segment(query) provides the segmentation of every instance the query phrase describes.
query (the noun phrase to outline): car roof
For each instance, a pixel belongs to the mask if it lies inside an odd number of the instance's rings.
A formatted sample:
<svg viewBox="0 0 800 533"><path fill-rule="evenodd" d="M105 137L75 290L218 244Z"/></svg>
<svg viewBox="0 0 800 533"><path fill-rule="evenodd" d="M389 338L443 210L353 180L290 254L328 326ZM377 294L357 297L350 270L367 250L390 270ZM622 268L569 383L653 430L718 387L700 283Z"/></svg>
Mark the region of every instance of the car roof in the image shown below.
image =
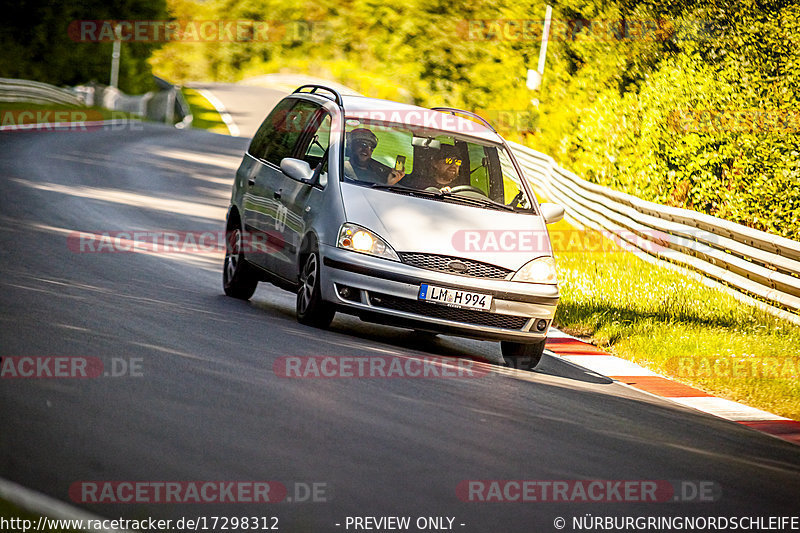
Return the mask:
<svg viewBox="0 0 800 533"><path fill-rule="evenodd" d="M344 116L413 125L438 130L451 134L470 136L500 144L502 140L498 134L481 123L445 112L441 112L417 106L387 100L371 98L360 96L342 95Z"/></svg>

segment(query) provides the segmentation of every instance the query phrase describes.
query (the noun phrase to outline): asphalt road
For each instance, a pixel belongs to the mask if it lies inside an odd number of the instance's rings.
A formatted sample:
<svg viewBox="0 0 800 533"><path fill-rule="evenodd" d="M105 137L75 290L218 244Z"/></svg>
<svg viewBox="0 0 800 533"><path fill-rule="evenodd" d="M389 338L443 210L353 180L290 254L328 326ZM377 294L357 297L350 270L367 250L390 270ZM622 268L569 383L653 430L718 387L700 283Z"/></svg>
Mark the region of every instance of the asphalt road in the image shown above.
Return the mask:
<svg viewBox="0 0 800 533"><path fill-rule="evenodd" d="M312 532L354 531L346 526L347 516L452 516L455 531L504 533L555 531L554 519L564 517L571 532L573 516L797 516L800 490L800 447L624 387L546 355L539 372L457 379L288 379L277 376L272 365L282 356L334 355L419 357L428 354L489 359L497 356L498 345L443 336L429 341L412 333L338 316L329 331L310 329L295 322L293 295L262 284L249 303L224 297L221 286L222 253L92 253L75 248L72 231L221 231L234 171L248 139L149 125L90 132L0 132L0 356L84 356L100 358L108 371L121 361L136 364L136 375L90 379L0 379L0 476L107 517L277 516L281 531ZM629 480L709 483L715 502L583 502L572 493L565 502L462 502L456 490L466 480ZM289 500L267 504L80 503L70 497L69 488L79 481L277 481L289 488ZM315 482L326 491L314 501L298 502L303 487Z"/></svg>
<svg viewBox="0 0 800 533"><path fill-rule="evenodd" d="M209 91L221 102L239 130L239 136L248 138L252 138L265 117L279 100L287 94L286 90L249 85L240 85L224 83L191 83L189 87Z"/></svg>

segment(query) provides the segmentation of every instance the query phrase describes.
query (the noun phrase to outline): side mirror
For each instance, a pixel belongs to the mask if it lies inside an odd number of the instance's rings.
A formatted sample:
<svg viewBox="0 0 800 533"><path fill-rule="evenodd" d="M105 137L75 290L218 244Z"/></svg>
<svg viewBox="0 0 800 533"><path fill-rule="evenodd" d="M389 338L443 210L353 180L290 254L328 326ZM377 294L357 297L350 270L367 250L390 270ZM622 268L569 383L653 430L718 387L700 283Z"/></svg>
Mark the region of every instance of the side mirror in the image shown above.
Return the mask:
<svg viewBox="0 0 800 533"><path fill-rule="evenodd" d="M284 174L293 179L306 183L310 183L314 174L314 172L307 162L298 159L290 158L285 158L281 160L280 167Z"/></svg>
<svg viewBox="0 0 800 533"><path fill-rule="evenodd" d="M559 221L563 219L565 213L564 209L561 205L550 203L541 203L540 206L541 213L544 218L546 224L551 224Z"/></svg>

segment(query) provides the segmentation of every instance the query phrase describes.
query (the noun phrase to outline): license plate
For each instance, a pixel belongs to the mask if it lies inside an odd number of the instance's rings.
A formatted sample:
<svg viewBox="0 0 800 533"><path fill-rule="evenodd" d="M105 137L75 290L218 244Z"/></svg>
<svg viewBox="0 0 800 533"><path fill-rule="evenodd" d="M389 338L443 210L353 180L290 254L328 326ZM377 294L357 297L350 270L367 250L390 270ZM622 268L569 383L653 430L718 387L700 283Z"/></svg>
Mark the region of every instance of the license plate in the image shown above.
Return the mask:
<svg viewBox="0 0 800 533"><path fill-rule="evenodd" d="M453 307L457 307L474 309L489 310L491 306L492 296L486 294L476 293L449 288L444 288L421 283L419 294L419 299L429 302L447 305Z"/></svg>

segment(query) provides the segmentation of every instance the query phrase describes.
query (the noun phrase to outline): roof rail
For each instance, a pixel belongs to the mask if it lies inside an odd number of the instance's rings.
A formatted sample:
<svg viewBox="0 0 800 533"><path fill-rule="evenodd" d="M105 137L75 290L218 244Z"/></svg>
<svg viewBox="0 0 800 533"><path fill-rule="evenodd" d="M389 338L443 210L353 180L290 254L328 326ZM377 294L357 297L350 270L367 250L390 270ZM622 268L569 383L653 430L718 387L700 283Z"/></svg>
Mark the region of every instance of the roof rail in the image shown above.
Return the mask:
<svg viewBox="0 0 800 533"><path fill-rule="evenodd" d="M486 120L482 117L473 112L462 110L456 108L444 107L435 107L430 109L432 110L449 113L453 115L462 114L467 116L478 120L496 134L498 133L492 125Z"/></svg>
<svg viewBox="0 0 800 533"><path fill-rule="evenodd" d="M307 84L299 87L293 91L293 94L298 93L304 93L303 89L311 88L312 89L306 93L309 94L315 94L318 89L327 91L333 95L333 98L327 95L321 95L331 99L335 103L341 107L343 104L343 99L340 93L336 90L332 88L323 85L313 84Z"/></svg>

